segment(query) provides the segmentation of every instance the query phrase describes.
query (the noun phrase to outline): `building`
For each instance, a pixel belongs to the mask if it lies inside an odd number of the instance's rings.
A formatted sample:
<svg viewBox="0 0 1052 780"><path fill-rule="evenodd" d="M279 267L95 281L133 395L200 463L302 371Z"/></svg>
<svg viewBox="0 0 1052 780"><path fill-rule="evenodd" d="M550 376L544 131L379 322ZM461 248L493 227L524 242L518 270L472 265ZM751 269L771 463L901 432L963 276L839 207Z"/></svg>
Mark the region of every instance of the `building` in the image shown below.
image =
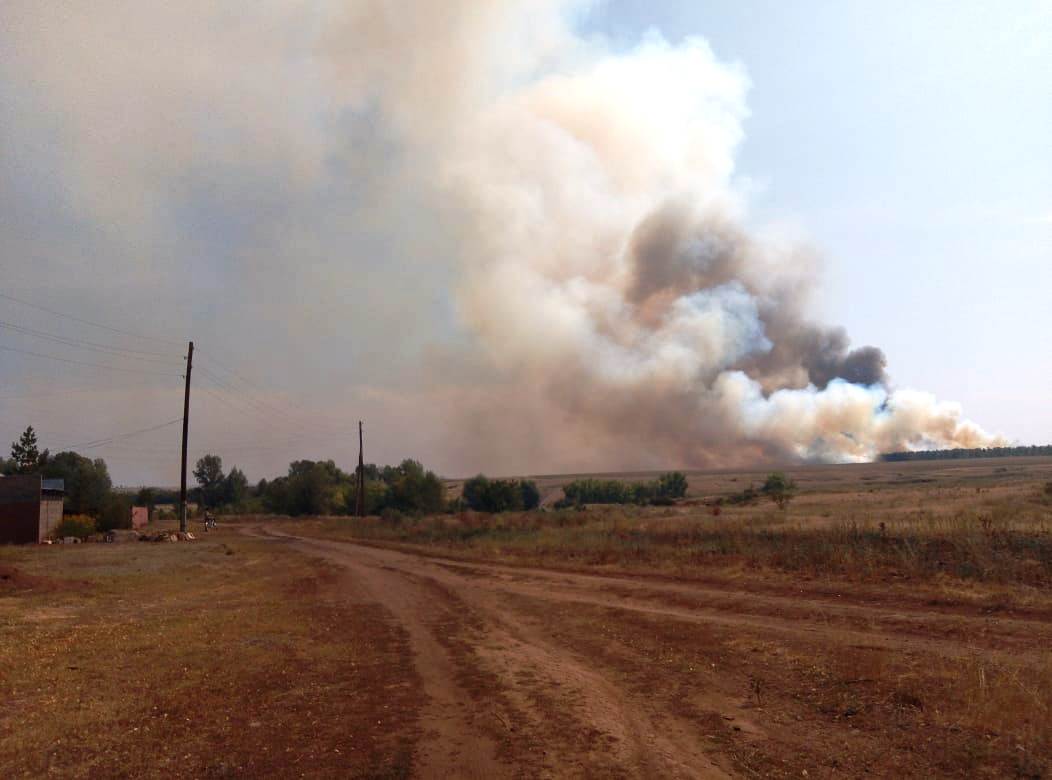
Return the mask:
<svg viewBox="0 0 1052 780"><path fill-rule="evenodd" d="M148 524L150 519L149 508L144 506L133 506L131 510L131 527L134 529L138 529L144 527Z"/></svg>
<svg viewBox="0 0 1052 780"><path fill-rule="evenodd" d="M44 479L39 475L13 475L0 478L0 543L38 543L48 538L63 520L64 479Z"/></svg>

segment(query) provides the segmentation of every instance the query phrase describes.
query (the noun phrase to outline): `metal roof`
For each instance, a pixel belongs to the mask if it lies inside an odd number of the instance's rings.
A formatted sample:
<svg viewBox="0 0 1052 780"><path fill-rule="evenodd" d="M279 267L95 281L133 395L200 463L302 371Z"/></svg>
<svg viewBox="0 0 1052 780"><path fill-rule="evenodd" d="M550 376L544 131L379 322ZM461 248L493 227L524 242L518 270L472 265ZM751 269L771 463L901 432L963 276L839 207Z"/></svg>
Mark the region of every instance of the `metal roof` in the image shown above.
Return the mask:
<svg viewBox="0 0 1052 780"><path fill-rule="evenodd" d="M41 486L42 490L47 491L64 492L64 479L42 479L42 484Z"/></svg>

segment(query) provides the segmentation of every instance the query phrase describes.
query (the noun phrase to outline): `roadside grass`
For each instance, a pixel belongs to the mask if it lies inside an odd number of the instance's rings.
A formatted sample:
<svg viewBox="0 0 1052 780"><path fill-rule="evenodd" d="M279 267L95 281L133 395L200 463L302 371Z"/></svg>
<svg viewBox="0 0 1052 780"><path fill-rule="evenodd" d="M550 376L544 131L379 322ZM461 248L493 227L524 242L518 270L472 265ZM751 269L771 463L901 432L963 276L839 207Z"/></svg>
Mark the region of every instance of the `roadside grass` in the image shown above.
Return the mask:
<svg viewBox="0 0 1052 780"><path fill-rule="evenodd" d="M419 690L405 638L377 604L345 604L329 596L338 570L288 549L222 532L195 543L0 548L0 625L0 777L166 777L295 776L404 777L410 773Z"/></svg>
<svg viewBox="0 0 1052 780"><path fill-rule="evenodd" d="M884 488L878 497L867 493L861 501L841 493L807 495L784 512L766 503L740 507L722 507L718 517L707 506L692 505L664 508L593 506L584 511L569 510L488 515L473 512L391 520L376 518L314 518L295 521L302 530L328 536L380 542L422 545L447 553L541 565L612 566L664 571L681 575L726 567L862 581L897 578L1044 588L1052 582L1052 502L1033 484L982 493L958 488L906 489Z"/></svg>

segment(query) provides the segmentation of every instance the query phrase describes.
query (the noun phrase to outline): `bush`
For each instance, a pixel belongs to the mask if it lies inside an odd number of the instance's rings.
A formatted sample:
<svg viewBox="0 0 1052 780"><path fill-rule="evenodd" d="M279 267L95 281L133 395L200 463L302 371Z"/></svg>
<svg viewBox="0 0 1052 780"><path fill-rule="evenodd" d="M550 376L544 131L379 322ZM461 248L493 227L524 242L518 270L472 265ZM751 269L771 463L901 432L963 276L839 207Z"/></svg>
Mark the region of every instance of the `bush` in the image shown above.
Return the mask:
<svg viewBox="0 0 1052 780"><path fill-rule="evenodd" d="M756 502L761 497L761 492L754 486L750 484L742 492L729 495L724 499L720 499L730 505L750 505Z"/></svg>
<svg viewBox="0 0 1052 780"><path fill-rule="evenodd" d="M541 500L539 490L533 481L523 480L514 480L490 479L481 474L466 481L463 488L462 501L470 509L483 512L494 513L535 509Z"/></svg>
<svg viewBox="0 0 1052 780"><path fill-rule="evenodd" d="M688 485L686 478L681 472L670 472L661 475L657 480L646 482L630 482L615 480L581 479L573 481L564 487L565 499L559 502L562 506L580 505L588 503L603 504L648 504L670 505L674 499L684 497Z"/></svg>
<svg viewBox="0 0 1052 780"><path fill-rule="evenodd" d="M795 493L796 489L796 485L794 481L781 472L770 473L760 491L769 497L777 504L780 509L785 509L791 499Z"/></svg>
<svg viewBox="0 0 1052 780"><path fill-rule="evenodd" d="M684 474L680 472L670 472L660 475L658 482L658 492L659 496L670 499L681 498L686 495L688 485L687 480Z"/></svg>
<svg viewBox="0 0 1052 780"><path fill-rule="evenodd" d="M384 522L392 524L398 524L402 522L404 518L403 513L397 509L389 506L383 509L380 516Z"/></svg>
<svg viewBox="0 0 1052 780"><path fill-rule="evenodd" d="M535 482L530 480L522 480L520 483L523 507L526 510L532 510L537 508L540 503L540 492Z"/></svg>
<svg viewBox="0 0 1052 780"><path fill-rule="evenodd" d="M115 529L124 529L131 528L131 517L132 497L127 495L111 493L104 502L102 510L99 515L96 523L98 530L103 532Z"/></svg>
<svg viewBox="0 0 1052 780"><path fill-rule="evenodd" d="M96 524L94 519L86 515L67 515L52 533L55 538L70 537L68 536L84 539L96 532Z"/></svg>

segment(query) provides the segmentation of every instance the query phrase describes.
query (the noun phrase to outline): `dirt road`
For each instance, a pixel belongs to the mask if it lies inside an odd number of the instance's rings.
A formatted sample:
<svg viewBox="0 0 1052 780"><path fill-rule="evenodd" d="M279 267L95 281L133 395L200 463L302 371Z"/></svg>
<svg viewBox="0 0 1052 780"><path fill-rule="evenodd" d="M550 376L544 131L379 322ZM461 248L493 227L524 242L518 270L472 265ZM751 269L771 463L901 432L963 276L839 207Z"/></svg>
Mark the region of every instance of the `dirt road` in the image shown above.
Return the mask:
<svg viewBox="0 0 1052 780"><path fill-rule="evenodd" d="M969 664L1046 663L1052 623L1048 615L996 615L955 607L853 600L847 594L761 591L636 577L613 577L444 560L392 549L296 536L270 528L267 536L345 568L342 597L381 604L407 635L427 700L419 713L420 736L413 770L419 777L722 777L747 775L836 776L860 773L955 774L972 753L966 718L947 718L926 704L926 698Z"/></svg>

